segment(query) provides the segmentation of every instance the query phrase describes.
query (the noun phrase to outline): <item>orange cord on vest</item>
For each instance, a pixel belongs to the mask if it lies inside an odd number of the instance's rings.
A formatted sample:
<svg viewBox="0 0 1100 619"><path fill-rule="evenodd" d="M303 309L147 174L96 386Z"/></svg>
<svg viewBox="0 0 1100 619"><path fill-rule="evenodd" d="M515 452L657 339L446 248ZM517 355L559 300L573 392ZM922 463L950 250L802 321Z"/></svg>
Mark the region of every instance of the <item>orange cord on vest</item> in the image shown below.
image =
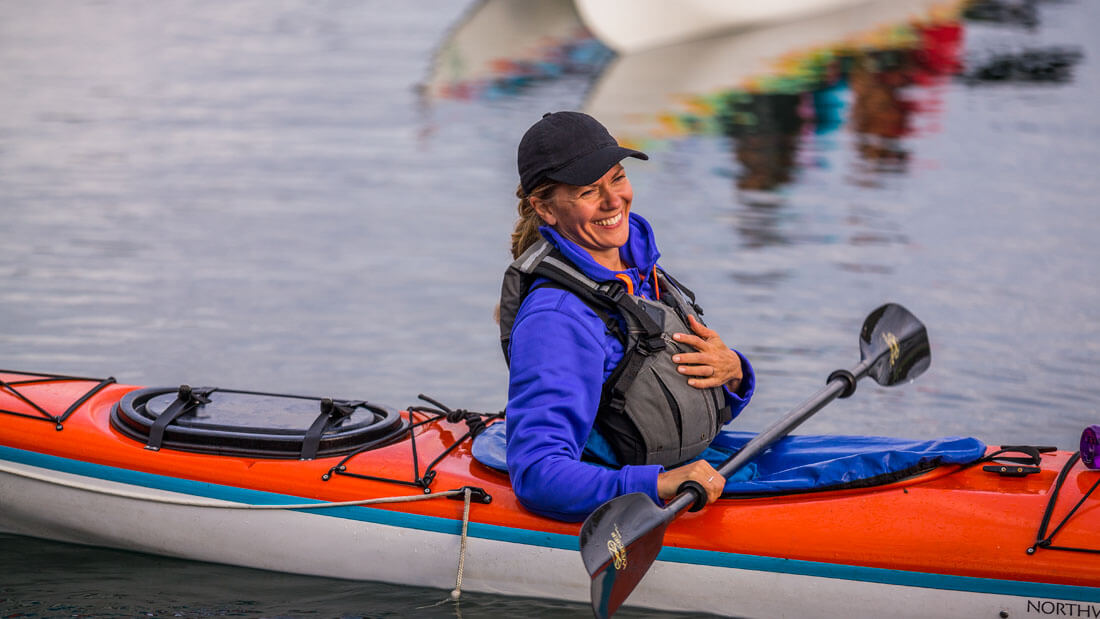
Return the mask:
<svg viewBox="0 0 1100 619"><path fill-rule="evenodd" d="M632 295L634 294L633 283L631 279L628 274L622 273L618 273L614 276L626 285L628 294Z"/></svg>
<svg viewBox="0 0 1100 619"><path fill-rule="evenodd" d="M615 277L624 283L627 289L627 292L632 295L634 294L634 287L631 278L626 273L616 273ZM653 288L656 300L660 300L660 292L658 283L656 265L652 268ZM644 274L642 278L644 282Z"/></svg>

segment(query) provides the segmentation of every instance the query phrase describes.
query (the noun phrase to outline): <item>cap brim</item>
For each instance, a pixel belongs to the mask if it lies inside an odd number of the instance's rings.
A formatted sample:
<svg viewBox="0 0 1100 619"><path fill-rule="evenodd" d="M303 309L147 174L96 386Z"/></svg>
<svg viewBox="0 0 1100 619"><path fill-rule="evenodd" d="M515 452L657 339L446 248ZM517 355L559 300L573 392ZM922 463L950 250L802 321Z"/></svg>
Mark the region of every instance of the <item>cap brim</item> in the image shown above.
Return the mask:
<svg viewBox="0 0 1100 619"><path fill-rule="evenodd" d="M547 173L546 177L552 180L578 186L591 184L597 181L614 166L626 157L632 157L648 161L648 156L642 152L615 145L605 147L582 157L560 169Z"/></svg>

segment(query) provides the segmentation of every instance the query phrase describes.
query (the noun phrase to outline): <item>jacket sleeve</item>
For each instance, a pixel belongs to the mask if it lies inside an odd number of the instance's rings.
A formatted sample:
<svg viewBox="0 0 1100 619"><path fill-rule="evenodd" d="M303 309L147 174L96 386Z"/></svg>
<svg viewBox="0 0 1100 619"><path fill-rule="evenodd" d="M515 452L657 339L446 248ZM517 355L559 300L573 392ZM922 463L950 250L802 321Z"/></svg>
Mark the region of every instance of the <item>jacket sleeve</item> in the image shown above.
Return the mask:
<svg viewBox="0 0 1100 619"><path fill-rule="evenodd" d="M594 423L601 393L606 355L603 323L589 309L562 308L576 299L564 291L539 289L528 297L530 311L521 311L512 331L507 435L507 463L513 488L521 504L533 512L561 520L579 521L604 502L625 493L644 492L660 504L657 494L657 475L664 470L659 466L626 466L616 470L581 461L581 455Z"/></svg>
<svg viewBox="0 0 1100 619"><path fill-rule="evenodd" d="M741 360L742 368L742 381L737 391L732 391L727 387L723 387L727 401L730 407L731 416L731 421L737 417L740 413L748 404L755 390L755 376L753 368L747 358L738 351L733 350Z"/></svg>

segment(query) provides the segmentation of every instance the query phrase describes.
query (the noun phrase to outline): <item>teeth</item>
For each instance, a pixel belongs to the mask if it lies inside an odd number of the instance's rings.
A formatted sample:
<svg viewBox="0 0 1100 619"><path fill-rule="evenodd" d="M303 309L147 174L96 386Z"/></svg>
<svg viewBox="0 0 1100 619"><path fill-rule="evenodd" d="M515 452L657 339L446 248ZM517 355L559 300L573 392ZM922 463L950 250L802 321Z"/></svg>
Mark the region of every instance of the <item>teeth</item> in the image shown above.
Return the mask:
<svg viewBox="0 0 1100 619"><path fill-rule="evenodd" d="M622 213L620 213L610 218L602 220L598 220L594 222L596 225L605 226L611 226L617 224L622 218Z"/></svg>

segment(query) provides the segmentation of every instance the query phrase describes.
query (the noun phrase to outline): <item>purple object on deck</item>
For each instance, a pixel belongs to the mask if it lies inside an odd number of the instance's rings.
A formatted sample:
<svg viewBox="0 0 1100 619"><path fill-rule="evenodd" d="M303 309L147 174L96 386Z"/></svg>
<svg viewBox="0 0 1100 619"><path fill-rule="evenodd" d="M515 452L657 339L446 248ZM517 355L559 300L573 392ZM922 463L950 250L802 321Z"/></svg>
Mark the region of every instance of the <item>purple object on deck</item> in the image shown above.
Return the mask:
<svg viewBox="0 0 1100 619"><path fill-rule="evenodd" d="M1100 448L1100 425L1091 425L1086 427L1082 434L1080 448L1081 460L1090 468L1100 468L1100 460L1097 459L1097 453Z"/></svg>

